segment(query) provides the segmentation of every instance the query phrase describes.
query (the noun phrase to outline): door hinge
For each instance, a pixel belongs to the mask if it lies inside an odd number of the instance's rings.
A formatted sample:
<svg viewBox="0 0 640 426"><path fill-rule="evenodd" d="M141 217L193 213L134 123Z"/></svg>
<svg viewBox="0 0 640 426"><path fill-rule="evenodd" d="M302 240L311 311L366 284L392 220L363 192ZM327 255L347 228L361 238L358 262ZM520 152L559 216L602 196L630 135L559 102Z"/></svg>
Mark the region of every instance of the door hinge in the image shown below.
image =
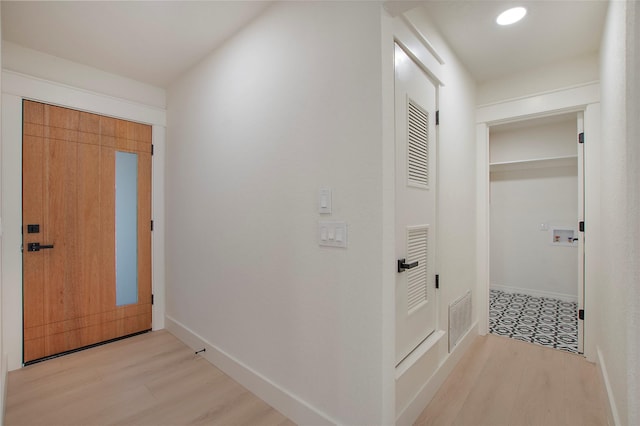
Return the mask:
<svg viewBox="0 0 640 426"><path fill-rule="evenodd" d="M150 230L153 231L154 229L154 222L152 219L150 222Z"/></svg>
<svg viewBox="0 0 640 426"><path fill-rule="evenodd" d="M439 125L439 110L437 110L435 114L435 124L438 125Z"/></svg>
<svg viewBox="0 0 640 426"><path fill-rule="evenodd" d="M153 157L154 153L154 146L155 145L151 144L151 154Z"/></svg>
<svg viewBox="0 0 640 426"><path fill-rule="evenodd" d="M581 232L585 232L585 223L584 221L580 221L579 224L579 231Z"/></svg>
<svg viewBox="0 0 640 426"><path fill-rule="evenodd" d="M154 305L154 294L151 294L151 305Z"/></svg>
<svg viewBox="0 0 640 426"><path fill-rule="evenodd" d="M584 320L584 309L580 309L578 312L578 316L579 320Z"/></svg>
<svg viewBox="0 0 640 426"><path fill-rule="evenodd" d="M438 289L439 289L439 274L436 274L435 277L435 288Z"/></svg>
<svg viewBox="0 0 640 426"><path fill-rule="evenodd" d="M584 132L580 132L582 133L579 133L578 138L578 143L584 143Z"/></svg>

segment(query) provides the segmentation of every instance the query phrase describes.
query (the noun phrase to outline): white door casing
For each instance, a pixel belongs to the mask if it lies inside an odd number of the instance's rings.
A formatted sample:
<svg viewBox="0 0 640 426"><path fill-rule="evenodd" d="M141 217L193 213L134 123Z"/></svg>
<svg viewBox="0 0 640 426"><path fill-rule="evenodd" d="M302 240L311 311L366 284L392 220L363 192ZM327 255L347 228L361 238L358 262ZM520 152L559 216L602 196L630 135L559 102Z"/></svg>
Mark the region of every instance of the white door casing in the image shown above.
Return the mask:
<svg viewBox="0 0 640 426"><path fill-rule="evenodd" d="M584 179L584 144L580 142L581 139L584 143L584 112L581 111L577 113L577 139L576 137L578 160L577 158L578 180L578 222L584 222L584 196L585 192ZM578 240L578 288L577 293L578 307L578 311L584 310L584 294L585 290L584 265L585 242L584 233L579 231L577 234ZM578 319L578 353L584 353L584 322Z"/></svg>
<svg viewBox="0 0 640 426"><path fill-rule="evenodd" d="M437 322L435 297L436 187L436 130L435 125L437 90L436 86L416 63L396 43L395 50L395 100L396 186L395 190L396 234L396 256L398 260L398 270L396 277L396 364L398 364L435 330Z"/></svg>

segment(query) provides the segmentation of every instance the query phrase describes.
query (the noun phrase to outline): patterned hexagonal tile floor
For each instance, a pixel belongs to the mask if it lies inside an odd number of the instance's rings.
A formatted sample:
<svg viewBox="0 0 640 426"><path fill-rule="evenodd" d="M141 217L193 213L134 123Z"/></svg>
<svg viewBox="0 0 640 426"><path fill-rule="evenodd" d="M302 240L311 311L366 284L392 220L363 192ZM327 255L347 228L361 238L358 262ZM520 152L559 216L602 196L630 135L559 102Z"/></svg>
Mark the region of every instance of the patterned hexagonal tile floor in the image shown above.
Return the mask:
<svg viewBox="0 0 640 426"><path fill-rule="evenodd" d="M577 303L542 297L537 297L515 293L510 293L491 289L490 297L489 331L493 334L501 335L550 347L574 353L578 353Z"/></svg>

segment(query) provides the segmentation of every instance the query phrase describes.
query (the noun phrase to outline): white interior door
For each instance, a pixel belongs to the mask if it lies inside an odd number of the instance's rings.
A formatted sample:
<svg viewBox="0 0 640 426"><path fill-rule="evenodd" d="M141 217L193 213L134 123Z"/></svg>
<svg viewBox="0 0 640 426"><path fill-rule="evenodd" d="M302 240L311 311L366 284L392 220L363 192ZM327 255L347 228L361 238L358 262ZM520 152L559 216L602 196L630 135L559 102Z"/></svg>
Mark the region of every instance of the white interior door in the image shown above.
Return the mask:
<svg viewBox="0 0 640 426"><path fill-rule="evenodd" d="M396 225L396 252L398 267L396 278L396 364L398 364L436 329L435 281L436 201L436 129L435 125L436 107L436 86L423 71L397 44L395 50L395 90L396 198L395 203Z"/></svg>

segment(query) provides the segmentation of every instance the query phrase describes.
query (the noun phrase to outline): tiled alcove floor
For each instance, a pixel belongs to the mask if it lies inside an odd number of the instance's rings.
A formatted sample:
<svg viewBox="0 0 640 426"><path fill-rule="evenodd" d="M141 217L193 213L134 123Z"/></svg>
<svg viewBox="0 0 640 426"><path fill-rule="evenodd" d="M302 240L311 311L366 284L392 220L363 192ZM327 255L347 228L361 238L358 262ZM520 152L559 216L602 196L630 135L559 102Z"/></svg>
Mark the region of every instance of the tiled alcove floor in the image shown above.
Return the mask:
<svg viewBox="0 0 640 426"><path fill-rule="evenodd" d="M578 353L578 346L577 303L542 297L537 297L491 289L490 297L489 331L493 334L501 335L550 347L574 353Z"/></svg>

